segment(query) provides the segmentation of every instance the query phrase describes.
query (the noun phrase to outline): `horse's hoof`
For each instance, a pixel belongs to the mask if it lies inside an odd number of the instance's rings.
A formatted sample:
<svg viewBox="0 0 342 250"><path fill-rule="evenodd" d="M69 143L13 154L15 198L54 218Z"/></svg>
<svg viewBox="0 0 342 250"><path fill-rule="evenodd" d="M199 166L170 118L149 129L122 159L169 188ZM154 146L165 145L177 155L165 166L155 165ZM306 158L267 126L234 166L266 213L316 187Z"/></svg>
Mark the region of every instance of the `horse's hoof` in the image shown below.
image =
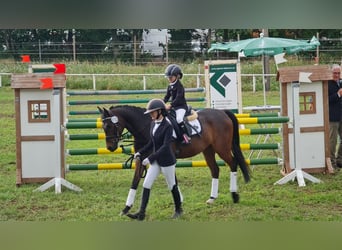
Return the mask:
<svg viewBox="0 0 342 250"><path fill-rule="evenodd" d="M206 204L210 204L209 205L213 204L216 198L212 197L210 197L206 202Z"/></svg>
<svg viewBox="0 0 342 250"><path fill-rule="evenodd" d="M235 192L230 193L232 194L233 201L234 203L238 203L239 201L239 194Z"/></svg>
<svg viewBox="0 0 342 250"><path fill-rule="evenodd" d="M177 219L181 217L183 213L183 209L178 209L178 211L177 209L171 218L173 219Z"/></svg>

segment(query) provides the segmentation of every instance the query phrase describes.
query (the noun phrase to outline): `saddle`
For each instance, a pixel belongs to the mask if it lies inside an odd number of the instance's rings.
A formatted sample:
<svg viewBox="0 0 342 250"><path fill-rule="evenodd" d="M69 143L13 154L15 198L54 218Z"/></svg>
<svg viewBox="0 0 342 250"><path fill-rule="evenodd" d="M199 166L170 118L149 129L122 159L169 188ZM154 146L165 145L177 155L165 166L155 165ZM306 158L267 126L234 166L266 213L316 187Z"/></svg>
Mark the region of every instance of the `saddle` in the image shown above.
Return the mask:
<svg viewBox="0 0 342 250"><path fill-rule="evenodd" d="M190 107L192 106L188 106L188 108L185 113L183 121L188 133L187 133L190 137L193 135L200 134L201 130L201 126L199 121L197 112ZM176 120L176 114L175 110L172 109L168 111L168 117L174 129L174 133L173 136L177 141L181 141L183 140L182 135L182 131L178 124Z"/></svg>

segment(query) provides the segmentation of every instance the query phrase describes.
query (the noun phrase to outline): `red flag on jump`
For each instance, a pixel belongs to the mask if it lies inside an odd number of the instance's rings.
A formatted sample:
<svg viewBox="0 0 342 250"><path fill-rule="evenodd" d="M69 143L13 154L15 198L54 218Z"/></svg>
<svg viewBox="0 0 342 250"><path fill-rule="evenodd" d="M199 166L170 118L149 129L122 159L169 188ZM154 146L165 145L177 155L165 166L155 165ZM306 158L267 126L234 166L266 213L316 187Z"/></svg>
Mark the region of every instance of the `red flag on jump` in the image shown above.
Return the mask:
<svg viewBox="0 0 342 250"><path fill-rule="evenodd" d="M21 58L22 58L22 62L25 63L29 63L30 61L30 56L28 55L22 55Z"/></svg>
<svg viewBox="0 0 342 250"><path fill-rule="evenodd" d="M40 80L42 83L40 87L40 89L52 89L54 86L52 80L52 78L42 78L44 79L40 79Z"/></svg>
<svg viewBox="0 0 342 250"><path fill-rule="evenodd" d="M53 64L56 69L54 72L54 74L62 74L66 72L66 68L65 64Z"/></svg>

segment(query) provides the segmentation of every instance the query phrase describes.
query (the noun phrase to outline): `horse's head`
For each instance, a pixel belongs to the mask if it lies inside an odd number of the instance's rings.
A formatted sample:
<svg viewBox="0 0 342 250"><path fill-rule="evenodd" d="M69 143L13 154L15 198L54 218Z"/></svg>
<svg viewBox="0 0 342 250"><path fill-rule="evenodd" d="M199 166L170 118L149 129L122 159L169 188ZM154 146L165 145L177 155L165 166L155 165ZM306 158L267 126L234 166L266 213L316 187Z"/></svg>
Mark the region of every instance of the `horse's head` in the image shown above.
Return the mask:
<svg viewBox="0 0 342 250"><path fill-rule="evenodd" d="M120 124L119 119L119 117L111 112L111 110L107 110L106 108L101 109L99 106L98 109L100 111L102 120L103 128L105 134L106 144L107 149L112 152L116 150L118 148L118 144L121 138L122 133L124 129L124 127Z"/></svg>

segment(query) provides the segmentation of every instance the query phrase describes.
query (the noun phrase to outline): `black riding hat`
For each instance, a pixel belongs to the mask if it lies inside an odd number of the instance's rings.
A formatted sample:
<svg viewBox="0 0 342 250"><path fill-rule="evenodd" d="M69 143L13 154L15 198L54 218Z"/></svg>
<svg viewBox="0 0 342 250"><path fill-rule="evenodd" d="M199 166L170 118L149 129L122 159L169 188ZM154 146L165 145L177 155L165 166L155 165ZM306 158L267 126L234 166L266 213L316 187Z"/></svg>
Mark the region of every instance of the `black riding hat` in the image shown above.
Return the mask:
<svg viewBox="0 0 342 250"><path fill-rule="evenodd" d="M166 109L164 101L160 99L151 99L148 103L146 108L146 112L145 110L144 114L148 114L154 111L159 110L164 110Z"/></svg>
<svg viewBox="0 0 342 250"><path fill-rule="evenodd" d="M168 77L175 76L180 79L182 78L183 74L181 68L176 64L171 64L168 66L167 67L165 71L165 77Z"/></svg>

